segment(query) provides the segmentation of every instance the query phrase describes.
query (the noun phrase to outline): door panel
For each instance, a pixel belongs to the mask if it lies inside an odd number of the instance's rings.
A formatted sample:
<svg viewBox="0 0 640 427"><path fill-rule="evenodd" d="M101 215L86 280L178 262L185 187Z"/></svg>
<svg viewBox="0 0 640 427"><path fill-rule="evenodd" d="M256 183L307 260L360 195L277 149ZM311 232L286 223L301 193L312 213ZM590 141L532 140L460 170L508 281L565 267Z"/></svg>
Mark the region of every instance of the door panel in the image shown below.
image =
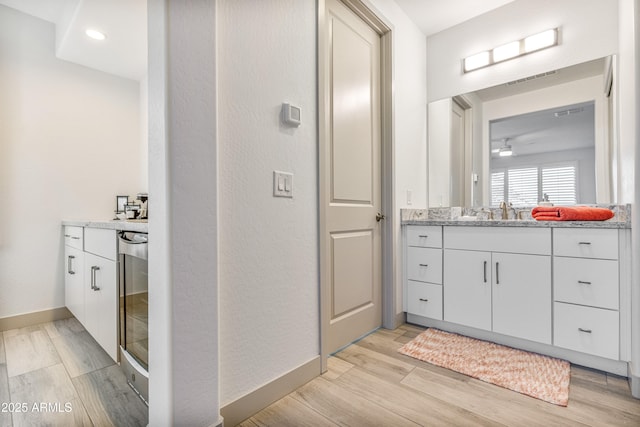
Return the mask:
<svg viewBox="0 0 640 427"><path fill-rule="evenodd" d="M372 73L371 69L374 46L339 19L333 19L332 34L332 133L331 144L332 160L332 202L373 203L372 196L372 164L373 156L371 143L372 139L372 114L371 107Z"/></svg>
<svg viewBox="0 0 640 427"><path fill-rule="evenodd" d="M552 330L551 319L551 256L545 256L499 253L493 253L492 258L494 271L493 280L493 328L494 332L526 339L551 345L551 334Z"/></svg>
<svg viewBox="0 0 640 427"><path fill-rule="evenodd" d="M322 244L321 266L325 303L324 324L326 331L325 353L331 353L381 325L382 316L381 299L381 224L376 221L376 215L381 209L380 36L338 0L326 0L325 42L327 47L324 70L328 84L326 118L321 124L323 128L320 153L320 198L324 214L321 218Z"/></svg>
<svg viewBox="0 0 640 427"><path fill-rule="evenodd" d="M444 314L444 320L455 323L489 331L492 329L491 305L491 253L487 252L456 250L446 249L444 253Z"/></svg>
<svg viewBox="0 0 640 427"><path fill-rule="evenodd" d="M333 256L332 264L333 268L333 300L332 321L341 316L345 316L354 311L372 304L373 300L373 234L371 229L367 231L332 234Z"/></svg>

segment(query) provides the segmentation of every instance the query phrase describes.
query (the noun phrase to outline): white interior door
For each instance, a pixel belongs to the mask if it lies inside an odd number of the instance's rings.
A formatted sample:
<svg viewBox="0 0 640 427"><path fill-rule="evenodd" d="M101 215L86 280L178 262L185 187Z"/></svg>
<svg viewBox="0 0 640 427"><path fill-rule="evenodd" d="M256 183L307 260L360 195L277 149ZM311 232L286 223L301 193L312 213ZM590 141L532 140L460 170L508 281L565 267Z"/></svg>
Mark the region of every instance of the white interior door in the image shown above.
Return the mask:
<svg viewBox="0 0 640 427"><path fill-rule="evenodd" d="M322 246L321 260L323 297L325 298L323 324L326 329L324 354L329 354L381 325L381 225L376 218L381 208L380 36L338 0L326 0L325 38L326 47L325 70L329 87L323 134L320 153L321 204L324 214L321 218Z"/></svg>

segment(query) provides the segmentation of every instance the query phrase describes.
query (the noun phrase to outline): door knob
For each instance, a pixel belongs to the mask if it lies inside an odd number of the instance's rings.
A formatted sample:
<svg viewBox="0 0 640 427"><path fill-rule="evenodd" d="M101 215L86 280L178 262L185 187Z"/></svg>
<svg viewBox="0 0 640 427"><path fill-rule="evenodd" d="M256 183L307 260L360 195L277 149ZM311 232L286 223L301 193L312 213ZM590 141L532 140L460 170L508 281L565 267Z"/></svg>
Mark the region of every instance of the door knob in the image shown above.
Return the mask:
<svg viewBox="0 0 640 427"><path fill-rule="evenodd" d="M384 219L386 218L386 216L380 213L377 213L376 217L376 221L379 222Z"/></svg>

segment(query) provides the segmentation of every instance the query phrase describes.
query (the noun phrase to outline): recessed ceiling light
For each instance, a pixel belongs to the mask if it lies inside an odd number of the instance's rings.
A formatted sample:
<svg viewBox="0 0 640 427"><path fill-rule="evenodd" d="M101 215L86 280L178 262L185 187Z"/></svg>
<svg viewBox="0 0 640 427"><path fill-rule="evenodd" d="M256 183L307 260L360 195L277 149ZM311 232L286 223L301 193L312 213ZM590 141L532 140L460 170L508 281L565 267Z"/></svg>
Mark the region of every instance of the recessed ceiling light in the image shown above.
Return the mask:
<svg viewBox="0 0 640 427"><path fill-rule="evenodd" d="M86 35L91 38L97 40L101 41L106 39L106 35L103 33L97 30L91 29L87 29L85 32Z"/></svg>

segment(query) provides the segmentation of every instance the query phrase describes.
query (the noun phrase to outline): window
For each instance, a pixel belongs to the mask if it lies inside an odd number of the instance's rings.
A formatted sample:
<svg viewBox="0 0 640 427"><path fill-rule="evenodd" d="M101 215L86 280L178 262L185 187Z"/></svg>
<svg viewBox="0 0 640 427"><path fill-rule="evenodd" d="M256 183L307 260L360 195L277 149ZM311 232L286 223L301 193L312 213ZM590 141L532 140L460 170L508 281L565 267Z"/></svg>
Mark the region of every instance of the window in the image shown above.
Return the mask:
<svg viewBox="0 0 640 427"><path fill-rule="evenodd" d="M577 187L576 180L577 168L575 164L550 165L535 167L519 167L492 171L491 176L490 201L492 206L498 206L503 200L511 203L515 206L534 206L547 195L550 201L556 205L573 205L577 203Z"/></svg>

